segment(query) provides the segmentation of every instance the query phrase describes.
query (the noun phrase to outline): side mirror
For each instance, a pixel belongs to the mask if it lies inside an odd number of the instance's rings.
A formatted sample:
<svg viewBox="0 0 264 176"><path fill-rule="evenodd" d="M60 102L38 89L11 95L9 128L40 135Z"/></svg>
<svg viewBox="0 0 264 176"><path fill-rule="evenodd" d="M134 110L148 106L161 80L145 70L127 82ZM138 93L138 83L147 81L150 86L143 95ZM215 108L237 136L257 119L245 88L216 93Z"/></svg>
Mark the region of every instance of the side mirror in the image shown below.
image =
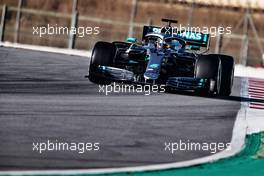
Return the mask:
<svg viewBox="0 0 264 176"><path fill-rule="evenodd" d="M136 43L137 42L137 38L133 37L128 37L127 40L127 42L132 43Z"/></svg>

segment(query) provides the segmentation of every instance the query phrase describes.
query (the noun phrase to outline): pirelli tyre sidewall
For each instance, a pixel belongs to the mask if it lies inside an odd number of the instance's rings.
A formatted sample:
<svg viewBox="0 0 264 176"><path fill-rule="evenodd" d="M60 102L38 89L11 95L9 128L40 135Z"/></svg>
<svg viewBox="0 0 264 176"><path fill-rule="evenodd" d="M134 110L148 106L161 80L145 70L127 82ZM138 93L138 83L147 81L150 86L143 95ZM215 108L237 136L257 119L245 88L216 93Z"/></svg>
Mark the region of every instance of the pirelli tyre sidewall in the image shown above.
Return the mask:
<svg viewBox="0 0 264 176"><path fill-rule="evenodd" d="M220 58L216 55L200 55L197 60L196 63L195 76L196 78L209 79L210 83L213 82L215 83L213 88L206 88L208 89L204 90L199 91L203 94L210 95L217 95L220 93L221 85L222 67Z"/></svg>
<svg viewBox="0 0 264 176"><path fill-rule="evenodd" d="M90 61L89 72L89 80L94 83L99 84L109 84L112 82L103 77L103 75L100 76L98 73L98 66L111 66L113 65L113 61L115 57L116 49L115 45L111 43L99 41L99 42L96 43L93 49Z"/></svg>

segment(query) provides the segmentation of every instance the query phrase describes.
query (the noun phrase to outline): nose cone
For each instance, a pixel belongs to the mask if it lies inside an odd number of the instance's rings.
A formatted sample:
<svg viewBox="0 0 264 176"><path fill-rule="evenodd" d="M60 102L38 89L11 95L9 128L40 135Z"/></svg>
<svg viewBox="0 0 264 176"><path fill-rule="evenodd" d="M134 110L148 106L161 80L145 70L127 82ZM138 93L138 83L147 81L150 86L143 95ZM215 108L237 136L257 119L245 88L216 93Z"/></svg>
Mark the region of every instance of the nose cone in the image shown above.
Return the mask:
<svg viewBox="0 0 264 176"><path fill-rule="evenodd" d="M144 75L144 78L150 80L154 80L158 79L160 72L160 65L156 65L158 66L147 68L147 69Z"/></svg>
<svg viewBox="0 0 264 176"><path fill-rule="evenodd" d="M150 80L154 80L158 79L159 75L154 73L145 73L144 76L144 78Z"/></svg>
<svg viewBox="0 0 264 176"><path fill-rule="evenodd" d="M147 80L157 80L159 78L161 66L161 63L163 59L164 55L162 54L160 54L156 52L152 53L150 53L150 59L147 66L146 70L144 74L144 78Z"/></svg>

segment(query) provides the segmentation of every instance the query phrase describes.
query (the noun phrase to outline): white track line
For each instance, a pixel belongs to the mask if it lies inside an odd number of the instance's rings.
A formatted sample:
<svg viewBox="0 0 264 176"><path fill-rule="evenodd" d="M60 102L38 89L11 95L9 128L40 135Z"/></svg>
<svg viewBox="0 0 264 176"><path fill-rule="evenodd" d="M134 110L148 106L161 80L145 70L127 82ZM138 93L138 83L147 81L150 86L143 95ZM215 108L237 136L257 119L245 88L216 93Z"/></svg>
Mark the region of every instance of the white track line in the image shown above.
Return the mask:
<svg viewBox="0 0 264 176"><path fill-rule="evenodd" d="M241 108L238 112L234 125L232 137L231 142L231 149L222 151L213 155L192 160L180 162L171 163L167 164L161 164L144 166L134 167L111 168L101 169L83 169L61 170L39 170L17 171L4 171L0 172L0 175L56 175L89 174L104 174L109 173L130 172L153 171L185 167L202 164L215 161L221 159L233 156L238 153L244 148L244 144L245 138L247 132L246 115L246 111L248 106L248 102L241 102ZM241 97L248 97L247 88L248 84L248 80L246 78L242 78L241 87ZM2 45L9 47L14 47L14 44L7 45L2 43ZM58 49L51 49L55 52ZM28 48L23 47L24 50ZM45 50L39 49L43 52ZM19 48L19 45L16 46ZM29 47L31 46L26 46ZM52 51L47 51L50 52Z"/></svg>
<svg viewBox="0 0 264 176"><path fill-rule="evenodd" d="M86 57L90 57L91 55L91 51L79 50L72 49L58 48L53 47L41 46L32 45L22 44L6 42L0 42L0 46L16 48L23 49L38 51L49 52L54 53L65 54L79 56Z"/></svg>

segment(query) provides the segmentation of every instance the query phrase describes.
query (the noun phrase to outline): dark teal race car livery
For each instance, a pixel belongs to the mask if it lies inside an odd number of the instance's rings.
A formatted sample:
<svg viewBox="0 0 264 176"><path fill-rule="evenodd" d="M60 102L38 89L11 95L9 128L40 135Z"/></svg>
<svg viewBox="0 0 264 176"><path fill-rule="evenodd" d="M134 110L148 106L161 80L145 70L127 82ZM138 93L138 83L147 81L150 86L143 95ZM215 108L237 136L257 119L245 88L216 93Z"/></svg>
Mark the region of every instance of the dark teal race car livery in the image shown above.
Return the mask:
<svg viewBox="0 0 264 176"><path fill-rule="evenodd" d="M144 26L142 38L142 42L138 43L135 38L128 38L126 42L115 41L111 43L99 41L95 45L93 49L89 69L89 77L90 81L99 84L109 84L112 82L118 82L138 84L164 84L167 90L181 90L192 91L208 95L220 95L227 96L231 94L234 75L234 60L231 56L216 54L203 54L209 49L210 39L209 34L190 31L176 31L171 27L171 23L176 23L176 20L161 19L168 24L164 27Z"/></svg>

